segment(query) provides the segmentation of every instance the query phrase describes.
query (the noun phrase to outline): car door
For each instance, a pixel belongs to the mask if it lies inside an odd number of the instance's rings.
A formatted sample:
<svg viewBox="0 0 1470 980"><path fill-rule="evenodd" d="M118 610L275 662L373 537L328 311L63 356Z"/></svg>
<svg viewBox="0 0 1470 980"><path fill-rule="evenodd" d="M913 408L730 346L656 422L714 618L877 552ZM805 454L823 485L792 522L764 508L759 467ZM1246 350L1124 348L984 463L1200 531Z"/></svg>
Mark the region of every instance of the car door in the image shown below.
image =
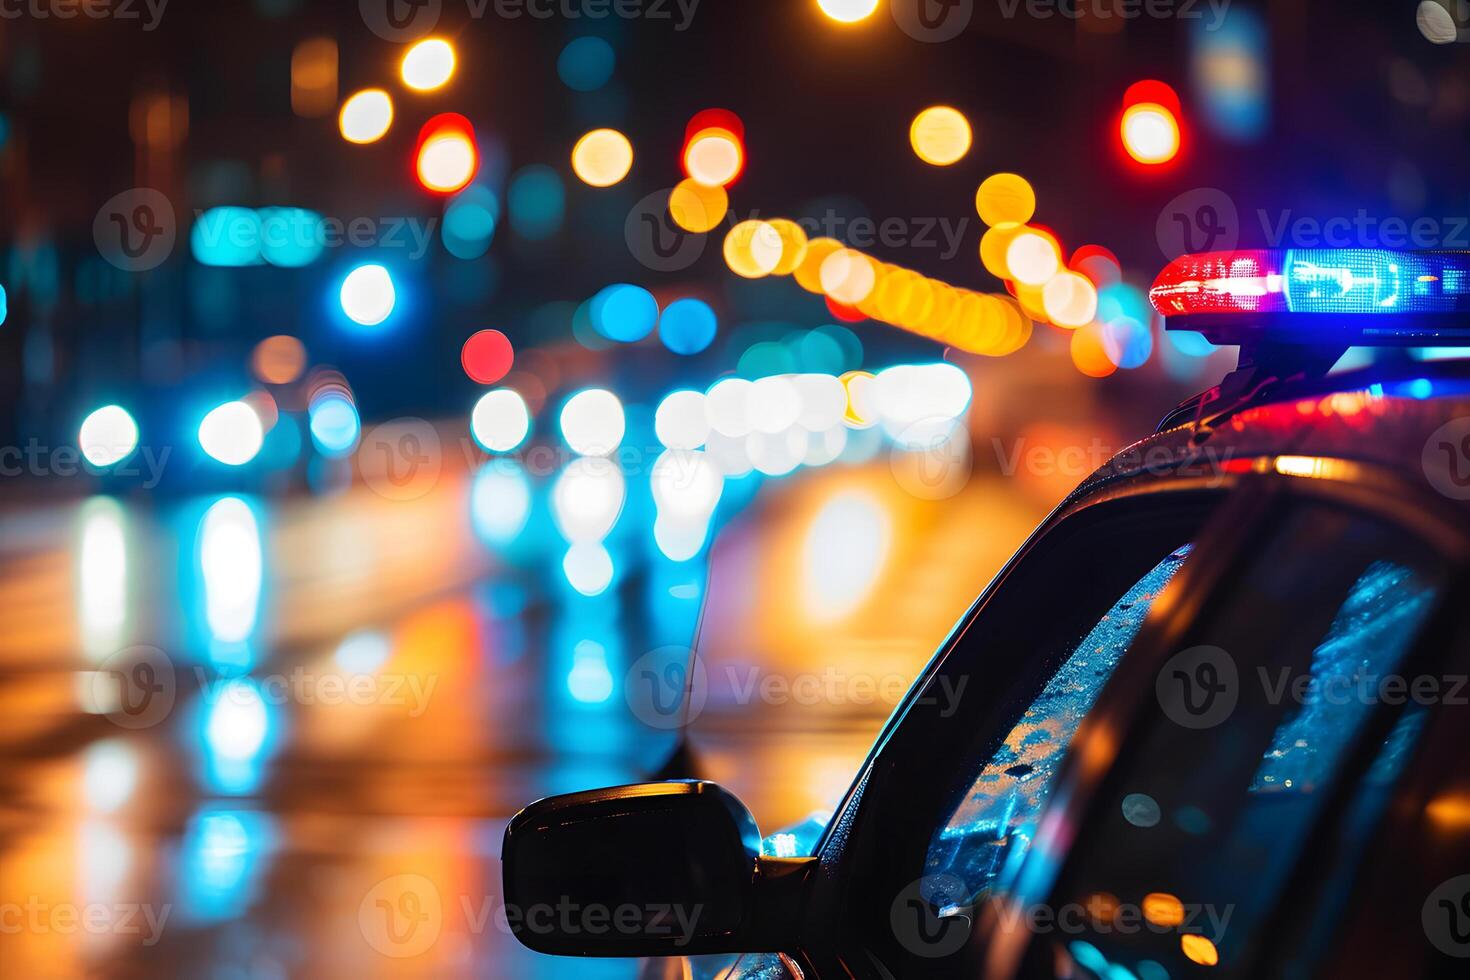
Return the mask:
<svg viewBox="0 0 1470 980"><path fill-rule="evenodd" d="M1459 517L1386 477L1347 466L1303 471L1340 478L1250 477L1229 496L1190 481L1167 481L1100 494L1059 515L1033 539L960 626L889 730L829 832L821 854L830 871L813 890L810 965L874 976L1003 976L1020 967L1062 963L1055 946L1031 941L1056 926L1026 919L1031 912L1054 917L1057 905L1122 903L1116 893L1062 894L1068 857L1084 843L1106 856L1110 833L1167 817L1156 793L1126 791L1106 804L1112 827L1085 805L1104 774L1128 761L1119 744L1135 720L1163 712L1158 676L1220 681L1198 651L1163 670L1188 626L1229 597L1231 563L1252 554L1293 583L1288 554L1331 567L1314 592L1275 621L1294 624L1292 655L1271 648L1269 628L1230 640L1239 649L1237 669L1259 687L1259 667L1277 684L1280 666L1311 682L1314 653L1337 626L1376 561L1411 571L1418 589L1390 594L1401 602L1370 636L1403 641L1381 656L1407 657L1448 593L1462 545ZM1318 781L1337 790L1344 759L1369 757L1387 722L1372 711L1318 719L1339 737ZM1278 685L1271 715L1237 749L1249 761L1259 741L1291 735ZM979 683L948 718L937 709L941 693L967 682ZM1293 531L1281 521L1303 500L1313 500L1313 520ZM1209 734L1163 737L1162 744L1212 744ZM1159 773L1163 786L1186 785L1177 766ZM1212 737L1226 738L1249 717L1243 712ZM1332 562L1333 549L1352 544L1351 561ZM1191 706L1207 711L1201 688Z"/></svg>

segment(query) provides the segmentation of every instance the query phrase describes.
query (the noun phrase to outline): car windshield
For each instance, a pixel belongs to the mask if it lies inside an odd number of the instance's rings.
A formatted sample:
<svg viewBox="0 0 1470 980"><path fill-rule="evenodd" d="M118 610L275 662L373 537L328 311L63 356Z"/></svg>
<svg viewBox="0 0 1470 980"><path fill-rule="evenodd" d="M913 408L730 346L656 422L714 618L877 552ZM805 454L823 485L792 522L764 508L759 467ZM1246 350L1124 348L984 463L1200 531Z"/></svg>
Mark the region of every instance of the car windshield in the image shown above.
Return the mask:
<svg viewBox="0 0 1470 980"><path fill-rule="evenodd" d="M1152 605L1180 568L1191 548L1186 545L1170 554L1127 591L1076 646L1006 736L1000 748L981 767L978 775L932 840L926 856L926 874L950 874L963 883L969 896L977 896L1004 882L1007 869L1016 867L1025 854L1069 743L1103 687L1141 627Z"/></svg>

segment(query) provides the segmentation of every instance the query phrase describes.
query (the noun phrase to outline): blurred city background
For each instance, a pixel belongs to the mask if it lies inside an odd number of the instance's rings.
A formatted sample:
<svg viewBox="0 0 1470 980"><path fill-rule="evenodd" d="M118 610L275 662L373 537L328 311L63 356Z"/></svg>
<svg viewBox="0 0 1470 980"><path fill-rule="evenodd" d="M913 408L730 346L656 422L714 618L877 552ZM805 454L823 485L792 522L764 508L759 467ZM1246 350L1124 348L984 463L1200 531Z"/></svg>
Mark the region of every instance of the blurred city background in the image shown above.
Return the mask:
<svg viewBox="0 0 1470 980"><path fill-rule="evenodd" d="M1145 298L1156 270L1183 250L1297 244L1470 248L1463 160L1470 89L1463 19L1439 3L1174 3L880 0L362 0L0 0L0 957L15 974L635 976L637 964L554 961L525 952L497 924L500 832L514 811L536 797L674 773L718 779L748 802L775 850L798 851L842 796L882 723L947 631L1040 519L1093 469L1235 363L1195 335L1164 335ZM425 882L439 904L416 937L384 930L375 902L403 903L404 881Z"/></svg>

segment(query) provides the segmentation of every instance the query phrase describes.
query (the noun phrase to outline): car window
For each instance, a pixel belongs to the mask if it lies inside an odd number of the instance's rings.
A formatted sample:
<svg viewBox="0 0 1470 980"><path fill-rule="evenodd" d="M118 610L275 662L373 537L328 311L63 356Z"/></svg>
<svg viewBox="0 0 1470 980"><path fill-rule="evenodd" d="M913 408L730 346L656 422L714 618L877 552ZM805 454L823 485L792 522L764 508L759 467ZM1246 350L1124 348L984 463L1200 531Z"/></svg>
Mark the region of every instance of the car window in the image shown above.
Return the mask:
<svg viewBox="0 0 1470 980"><path fill-rule="evenodd" d="M1071 976L1177 976L1204 965L1247 975L1271 934L1294 869L1325 823L1360 847L1421 729L1411 699L1399 695L1400 667L1442 590L1447 571L1428 549L1373 521L1314 509L1293 514L1192 636L1195 643L1166 662L1156 677L1159 713L1115 767L1085 826L1049 906L1086 910L1072 919L1077 929L1048 936L1050 950L1033 961L1044 973ZM1386 705L1398 718L1366 771L1353 775L1345 766L1373 714ZM1351 776L1355 781L1345 814L1325 811L1339 782Z"/></svg>
<svg viewBox="0 0 1470 980"><path fill-rule="evenodd" d="M1071 739L1143 623L1154 602L1177 572L1191 549L1188 545L1170 554L1128 589L1075 647L1004 739L1003 744L984 764L928 847L926 874L948 874L963 882L970 898L991 890L1008 867L1013 869L1024 856Z"/></svg>

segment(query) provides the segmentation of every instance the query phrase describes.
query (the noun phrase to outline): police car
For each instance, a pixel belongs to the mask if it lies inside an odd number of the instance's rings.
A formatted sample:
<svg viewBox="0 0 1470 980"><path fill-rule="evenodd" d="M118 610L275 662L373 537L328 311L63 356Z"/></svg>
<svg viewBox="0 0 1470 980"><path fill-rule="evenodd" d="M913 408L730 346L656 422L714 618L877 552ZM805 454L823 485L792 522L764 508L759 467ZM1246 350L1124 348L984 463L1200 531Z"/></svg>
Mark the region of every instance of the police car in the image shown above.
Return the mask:
<svg viewBox="0 0 1470 980"><path fill-rule="evenodd" d="M1091 475L1039 528L958 623L891 719L832 819L804 856L777 854L733 795L706 781L655 782L541 800L512 819L502 845L506 904L603 911L511 923L527 947L560 955L674 957L727 954L718 976L1072 978L1465 976L1470 968L1470 604L1470 371L1404 353L1366 372L1328 374L1348 347L1431 348L1470 346L1470 254L1345 250L1236 251L1180 257L1160 274L1150 294L1168 327L1241 348L1240 366L1217 386L1171 411L1159 430ZM973 675L957 712L930 694ZM699 973L693 958L669 975Z"/></svg>

